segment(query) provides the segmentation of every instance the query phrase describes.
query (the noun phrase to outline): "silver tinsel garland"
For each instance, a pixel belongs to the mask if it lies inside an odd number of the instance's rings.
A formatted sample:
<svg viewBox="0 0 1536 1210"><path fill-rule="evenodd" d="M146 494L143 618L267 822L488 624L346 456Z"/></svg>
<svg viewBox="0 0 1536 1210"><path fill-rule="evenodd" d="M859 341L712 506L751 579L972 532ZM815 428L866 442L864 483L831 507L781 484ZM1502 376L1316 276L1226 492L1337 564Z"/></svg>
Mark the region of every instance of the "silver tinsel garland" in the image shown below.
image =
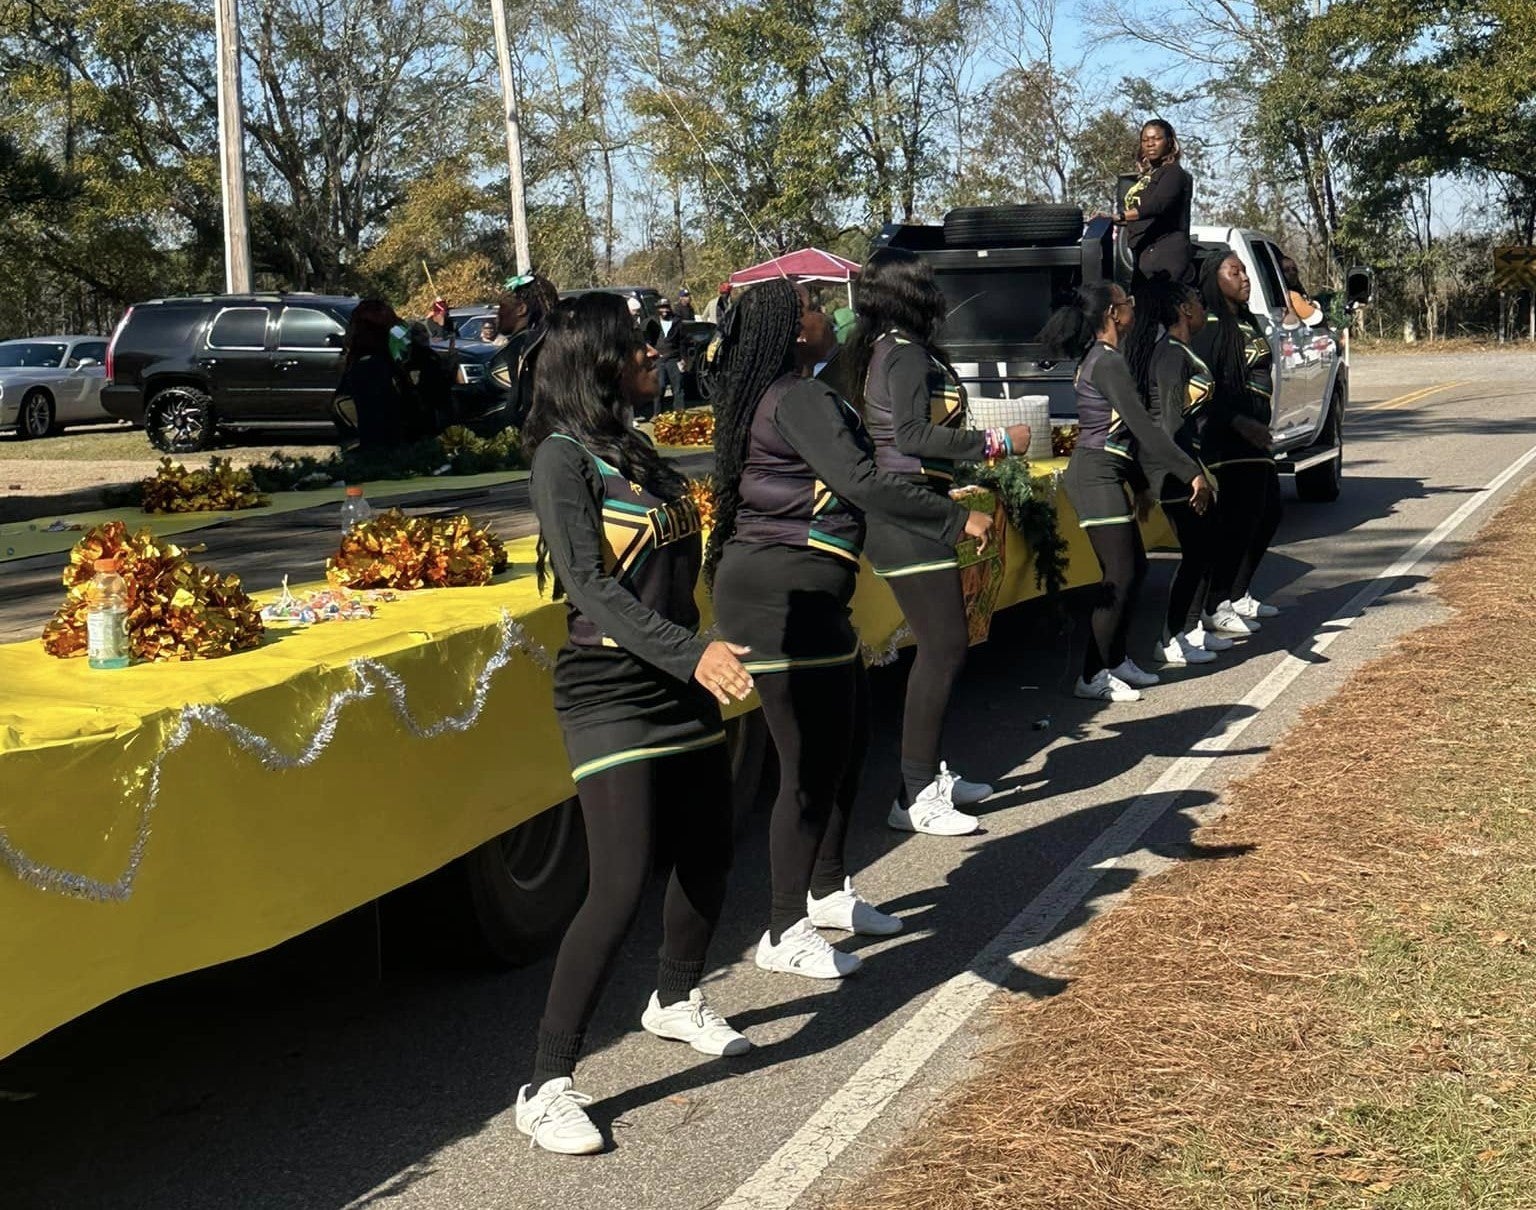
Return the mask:
<svg viewBox="0 0 1536 1210"><path fill-rule="evenodd" d="M403 678L376 659L358 659L348 663L356 684L333 695L311 738L297 755L290 755L267 738L234 721L220 706L196 704L184 707L162 749L149 767L147 791L136 816L135 831L123 872L109 883L36 860L15 845L0 829L0 864L30 888L94 902L123 902L131 896L151 834L150 822L159 798L162 763L187 742L196 727L224 733L239 748L255 756L265 768L276 771L306 767L314 763L333 741L343 708L383 692L406 729L419 738L429 739L448 733L461 733L473 727L483 713L493 676L520 652L545 671L553 670L552 658L506 611L502 611L499 645L475 679L472 701L463 713L423 725L409 710Z"/></svg>

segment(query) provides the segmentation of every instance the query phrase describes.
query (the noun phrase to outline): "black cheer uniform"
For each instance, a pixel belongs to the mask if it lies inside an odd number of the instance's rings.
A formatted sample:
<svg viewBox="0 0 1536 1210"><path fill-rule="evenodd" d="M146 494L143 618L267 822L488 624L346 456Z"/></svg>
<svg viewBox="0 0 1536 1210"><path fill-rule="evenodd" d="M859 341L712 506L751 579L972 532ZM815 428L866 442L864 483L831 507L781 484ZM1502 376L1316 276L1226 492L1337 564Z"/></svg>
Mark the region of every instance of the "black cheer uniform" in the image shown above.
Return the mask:
<svg viewBox="0 0 1536 1210"><path fill-rule="evenodd" d="M1168 474L1187 484L1201 473L1201 467L1152 417L1143 404L1127 363L1116 348L1096 342L1080 362L1075 382L1080 432L1063 482L1083 529L1135 522L1132 491L1144 482L1158 484Z"/></svg>
<svg viewBox="0 0 1536 1210"><path fill-rule="evenodd" d="M753 648L744 665L755 673L851 663L860 649L848 610L864 545L866 512L890 518L911 528L937 547L953 547L963 533L968 511L950 499L878 472L869 440L852 408L824 383L787 374L767 389L754 414L740 487L741 503L734 532L723 550L714 585L715 612L722 637Z"/></svg>
<svg viewBox="0 0 1536 1210"><path fill-rule="evenodd" d="M980 461L985 457L985 434L965 429L966 393L953 371L907 335L893 330L875 341L865 384L865 422L874 445L877 467L945 498L955 478L955 462ZM875 572L884 578L901 577L958 566L954 542L947 543L908 528L881 514L870 514L866 549Z"/></svg>
<svg viewBox="0 0 1536 1210"><path fill-rule="evenodd" d="M695 750L725 742L721 716L715 699L691 677L708 643L697 634L699 618L694 592L702 557L700 517L690 498L664 503L569 437L556 433L538 446L532 466L531 497L553 570L569 604L569 637L555 661L554 697L575 780L626 764Z"/></svg>
<svg viewBox="0 0 1536 1210"><path fill-rule="evenodd" d="M1125 225L1129 245L1133 255L1137 282L1163 275L1174 281L1191 282L1194 275L1190 234L1193 182L1189 174L1177 161L1163 164L1140 176L1127 192L1123 206L1137 211L1139 217Z"/></svg>

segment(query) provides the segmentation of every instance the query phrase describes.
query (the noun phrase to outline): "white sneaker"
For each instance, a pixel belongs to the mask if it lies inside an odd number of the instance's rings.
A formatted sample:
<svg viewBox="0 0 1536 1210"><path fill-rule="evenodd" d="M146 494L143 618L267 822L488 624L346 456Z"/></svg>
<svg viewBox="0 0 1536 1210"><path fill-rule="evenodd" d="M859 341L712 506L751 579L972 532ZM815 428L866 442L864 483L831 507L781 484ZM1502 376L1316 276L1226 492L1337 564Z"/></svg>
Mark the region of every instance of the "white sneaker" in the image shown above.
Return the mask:
<svg viewBox="0 0 1536 1210"><path fill-rule="evenodd" d="M653 993L641 1019L642 1028L660 1038L685 1042L698 1052L712 1056L739 1056L751 1049L751 1042L735 1029L706 1002L701 989L694 987L688 999L666 1007L660 1005L657 993Z"/></svg>
<svg viewBox="0 0 1536 1210"><path fill-rule="evenodd" d="M1078 680L1074 689L1075 696L1080 698L1120 702L1136 702L1142 699L1141 693L1106 670L1100 670L1091 681Z"/></svg>
<svg viewBox="0 0 1536 1210"><path fill-rule="evenodd" d="M892 806L888 816L888 825L895 829L939 836L964 836L976 831L980 823L976 817L956 810L950 797L950 778L942 771L937 778L922 790L909 807L903 807L899 799Z"/></svg>
<svg viewBox="0 0 1536 1210"><path fill-rule="evenodd" d="M782 934L778 946L771 943L770 934L765 932L756 951L755 964L764 971L796 974L819 979L838 979L854 973L863 964L857 955L836 950L812 927L809 919L803 919Z"/></svg>
<svg viewBox="0 0 1536 1210"><path fill-rule="evenodd" d="M854 887L851 878L846 878L842 889L820 899L807 894L807 917L812 927L838 930L865 935L884 936L899 933L904 926L900 918L880 911L861 897Z"/></svg>
<svg viewBox="0 0 1536 1210"><path fill-rule="evenodd" d="M1160 678L1156 675L1143 670L1128 656L1120 665L1111 672L1112 676L1129 685L1140 688L1159 684Z"/></svg>
<svg viewBox="0 0 1536 1210"><path fill-rule="evenodd" d="M1279 608L1259 601L1249 593L1232 603L1234 611L1241 617L1247 620L1270 618L1278 616L1280 612Z"/></svg>
<svg viewBox="0 0 1536 1210"><path fill-rule="evenodd" d="M1193 629L1186 633L1183 638L1189 646L1209 652L1220 652L1232 649L1235 645L1232 639L1215 634L1204 629L1203 624L1197 624Z"/></svg>
<svg viewBox="0 0 1536 1210"><path fill-rule="evenodd" d="M1257 621L1246 619L1237 614L1230 601L1223 601L1212 614L1202 615L1202 624L1206 632L1245 638L1259 631L1261 627Z"/></svg>
<svg viewBox="0 0 1536 1210"><path fill-rule="evenodd" d="M531 1138L533 1145L550 1152L569 1155L586 1155L602 1151L604 1138L582 1108L593 1100L589 1095L575 1091L570 1077L560 1077L547 1082L532 1096L527 1096L530 1085L523 1085L518 1094L515 1115L517 1129Z"/></svg>
<svg viewBox="0 0 1536 1210"><path fill-rule="evenodd" d="M957 806L966 806L978 804L994 794L994 787L985 783L972 783L949 771L947 765L940 761L940 776L950 778L950 801Z"/></svg>
<svg viewBox="0 0 1536 1210"><path fill-rule="evenodd" d="M1189 641L1184 635L1177 635L1172 638L1159 642L1155 647L1153 659L1167 666L1178 667L1214 662L1217 658L1214 653Z"/></svg>

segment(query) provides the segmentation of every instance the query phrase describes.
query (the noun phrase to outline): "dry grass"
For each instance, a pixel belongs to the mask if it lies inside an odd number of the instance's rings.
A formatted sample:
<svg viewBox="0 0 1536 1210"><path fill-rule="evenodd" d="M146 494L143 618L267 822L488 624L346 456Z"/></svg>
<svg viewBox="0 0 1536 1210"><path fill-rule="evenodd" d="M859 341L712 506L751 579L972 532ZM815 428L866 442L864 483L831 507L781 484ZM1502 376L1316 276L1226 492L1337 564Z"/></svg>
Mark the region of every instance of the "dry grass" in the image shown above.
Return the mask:
<svg viewBox="0 0 1536 1210"><path fill-rule="evenodd" d="M1437 578L1457 616L1404 638L1398 652L1360 671L1334 699L1312 710L1254 774L1230 790L1231 813L1197 837L1202 844L1254 846L1240 859L1182 865L1138 891L1122 910L1096 924L1074 958L1069 989L1047 1002L1008 1001L999 1008L1007 1041L987 1058L987 1070L841 1204L861 1210L988 1210L1021 1207L1145 1210L1156 1207L1536 1207L1536 957L1536 590L1536 488L1527 489L1491 523L1472 552Z"/></svg>

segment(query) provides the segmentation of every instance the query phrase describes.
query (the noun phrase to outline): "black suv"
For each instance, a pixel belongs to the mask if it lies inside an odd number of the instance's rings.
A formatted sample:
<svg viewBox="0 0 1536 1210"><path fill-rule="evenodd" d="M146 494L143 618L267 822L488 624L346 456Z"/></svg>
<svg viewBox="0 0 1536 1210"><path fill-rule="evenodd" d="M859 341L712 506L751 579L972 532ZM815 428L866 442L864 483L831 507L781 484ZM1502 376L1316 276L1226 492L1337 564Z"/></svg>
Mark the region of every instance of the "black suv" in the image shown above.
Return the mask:
<svg viewBox="0 0 1536 1210"><path fill-rule="evenodd" d="M201 295L152 301L132 306L119 324L107 353L103 406L111 415L143 424L152 444L168 453L188 453L212 448L222 427L332 427L331 402L342 372L342 347L347 324L358 298L305 294ZM479 384L473 352L455 353L455 402L468 424L500 403Z"/></svg>

